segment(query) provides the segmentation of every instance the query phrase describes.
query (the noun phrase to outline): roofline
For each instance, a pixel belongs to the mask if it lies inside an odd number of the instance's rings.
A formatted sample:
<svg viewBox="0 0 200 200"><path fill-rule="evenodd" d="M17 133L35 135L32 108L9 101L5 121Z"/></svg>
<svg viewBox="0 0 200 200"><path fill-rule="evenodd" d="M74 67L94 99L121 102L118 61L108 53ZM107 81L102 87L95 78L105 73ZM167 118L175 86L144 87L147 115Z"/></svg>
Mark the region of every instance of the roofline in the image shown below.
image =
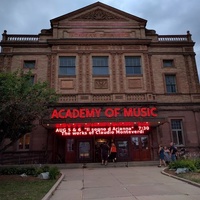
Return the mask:
<svg viewBox="0 0 200 200"><path fill-rule="evenodd" d="M108 9L114 12L127 17L128 18L136 20L142 23L145 23L146 26L147 20L141 18L130 14L126 12L120 10L116 8L110 6L106 4L104 4L100 2L96 2L96 3L91 4L87 6L83 7L79 9L68 13L63 15L56 18L54 18L50 20L51 25L52 27L52 24L64 19L72 16L78 13L87 11L88 10L96 7L99 6L103 8Z"/></svg>

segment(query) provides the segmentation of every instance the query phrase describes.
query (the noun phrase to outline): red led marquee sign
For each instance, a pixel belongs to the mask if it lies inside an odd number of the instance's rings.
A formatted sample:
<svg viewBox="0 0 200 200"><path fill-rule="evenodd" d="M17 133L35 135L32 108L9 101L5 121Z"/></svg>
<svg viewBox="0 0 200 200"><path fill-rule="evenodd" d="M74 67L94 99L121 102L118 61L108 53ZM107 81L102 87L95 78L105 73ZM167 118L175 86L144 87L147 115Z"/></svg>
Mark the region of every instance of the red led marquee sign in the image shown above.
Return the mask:
<svg viewBox="0 0 200 200"><path fill-rule="evenodd" d="M150 129L148 122L120 122L111 123L107 122L102 122L100 123L93 123L77 124L79 123L71 124L62 124L58 125L55 132L64 136L81 136L103 135L112 135L139 134L143 134ZM114 107L109 107L105 109L97 108L83 108L63 109L65 108L59 109L54 109L51 115L51 119L74 119L81 118L79 119L88 118L97 118L106 117L110 119L112 118L116 118L120 116L127 117L143 117L141 118L150 117L157 117L157 109L154 107L148 108L150 107L139 107L133 108L135 107L127 108Z"/></svg>
<svg viewBox="0 0 200 200"><path fill-rule="evenodd" d="M84 129L78 128L57 128L55 132L57 133L61 133L62 136L78 136L85 135L83 136L90 135L90 136L97 135L116 135L139 134L145 134L143 133L147 130L149 130L149 126L144 126L146 127L141 127L137 130L134 130L134 127L101 127L93 128L95 127L87 128L82 128Z"/></svg>
<svg viewBox="0 0 200 200"><path fill-rule="evenodd" d="M80 118L94 118L94 117L98 118L102 116L106 116L108 118L115 118L121 115L125 117L155 117L157 116L156 109L155 107L150 108L146 107L130 108L122 108L116 107L114 108L106 108L104 111L100 108L85 108L75 109L77 108L71 109L54 109L51 115L51 118L54 119L54 118L59 119L65 119L69 118L73 119Z"/></svg>
<svg viewBox="0 0 200 200"><path fill-rule="evenodd" d="M122 122L108 123L102 122L100 123L89 123L81 124L77 123L73 124L62 124L58 125L55 132L62 135L63 136L80 136L107 135L127 135L140 134L144 134L146 130L147 131L151 129L148 122L142 122L144 123L138 122Z"/></svg>

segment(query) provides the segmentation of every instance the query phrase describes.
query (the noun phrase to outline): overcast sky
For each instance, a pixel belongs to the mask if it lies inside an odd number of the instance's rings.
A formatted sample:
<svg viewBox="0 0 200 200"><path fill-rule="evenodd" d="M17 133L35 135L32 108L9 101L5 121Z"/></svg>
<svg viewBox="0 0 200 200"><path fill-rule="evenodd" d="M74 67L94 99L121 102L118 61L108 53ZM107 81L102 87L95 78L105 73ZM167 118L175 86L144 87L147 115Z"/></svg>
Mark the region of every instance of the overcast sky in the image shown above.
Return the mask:
<svg viewBox="0 0 200 200"><path fill-rule="evenodd" d="M171 34L186 34L188 29L192 35L193 41L197 43L195 45L196 59L198 68L198 72L200 75L200 0L125 0L121 1L117 0L101 0L100 2L147 20L147 28L156 30L157 33L162 35ZM41 29L46 29L50 28L50 20L81 8L96 2L98 0L27 0L0 0L0 33L2 34L5 29L8 34L36 34L40 33Z"/></svg>

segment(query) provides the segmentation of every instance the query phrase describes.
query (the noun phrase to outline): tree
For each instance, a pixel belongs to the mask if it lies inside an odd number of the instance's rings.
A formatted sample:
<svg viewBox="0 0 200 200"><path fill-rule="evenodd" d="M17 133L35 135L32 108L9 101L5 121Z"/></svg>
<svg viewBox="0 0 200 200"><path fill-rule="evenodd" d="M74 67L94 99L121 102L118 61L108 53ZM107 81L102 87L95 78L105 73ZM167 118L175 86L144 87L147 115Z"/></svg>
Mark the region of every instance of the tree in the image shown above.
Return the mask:
<svg viewBox="0 0 200 200"><path fill-rule="evenodd" d="M57 101L58 96L54 90L50 88L46 82L39 82L35 84L32 83L32 72L25 73L21 71L17 71L13 73L4 72L0 72L0 152L5 151L8 147L12 145L20 138L33 129L35 125L34 122L35 120L39 120L47 114L49 106ZM6 138L10 139L10 143L3 146L3 142Z"/></svg>

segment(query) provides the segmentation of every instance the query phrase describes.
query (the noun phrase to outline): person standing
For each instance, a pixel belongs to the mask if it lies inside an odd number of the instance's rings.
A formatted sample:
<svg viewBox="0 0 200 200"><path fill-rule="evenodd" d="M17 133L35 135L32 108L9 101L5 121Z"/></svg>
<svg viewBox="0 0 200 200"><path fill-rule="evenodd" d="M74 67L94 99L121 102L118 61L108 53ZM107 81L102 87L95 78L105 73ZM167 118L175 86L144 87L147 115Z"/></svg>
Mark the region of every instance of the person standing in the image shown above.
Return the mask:
<svg viewBox="0 0 200 200"><path fill-rule="evenodd" d="M113 162L116 162L117 153L117 149L115 144L113 143L111 143L110 153L110 157Z"/></svg>
<svg viewBox="0 0 200 200"><path fill-rule="evenodd" d="M164 146L164 155L165 163L168 165L170 162L171 160L169 147L168 149L167 146Z"/></svg>
<svg viewBox="0 0 200 200"><path fill-rule="evenodd" d="M107 143L108 142L104 142L101 146L101 153L102 163L100 164L104 165L107 165L109 152L109 147Z"/></svg>
<svg viewBox="0 0 200 200"><path fill-rule="evenodd" d="M177 150L172 141L170 144L170 154L172 163L174 161L176 161L176 154Z"/></svg>
<svg viewBox="0 0 200 200"><path fill-rule="evenodd" d="M162 145L159 145L158 154L159 152L159 163L158 167L161 167L163 163L164 166L166 166L165 159L164 160L165 156L164 153L164 149Z"/></svg>

